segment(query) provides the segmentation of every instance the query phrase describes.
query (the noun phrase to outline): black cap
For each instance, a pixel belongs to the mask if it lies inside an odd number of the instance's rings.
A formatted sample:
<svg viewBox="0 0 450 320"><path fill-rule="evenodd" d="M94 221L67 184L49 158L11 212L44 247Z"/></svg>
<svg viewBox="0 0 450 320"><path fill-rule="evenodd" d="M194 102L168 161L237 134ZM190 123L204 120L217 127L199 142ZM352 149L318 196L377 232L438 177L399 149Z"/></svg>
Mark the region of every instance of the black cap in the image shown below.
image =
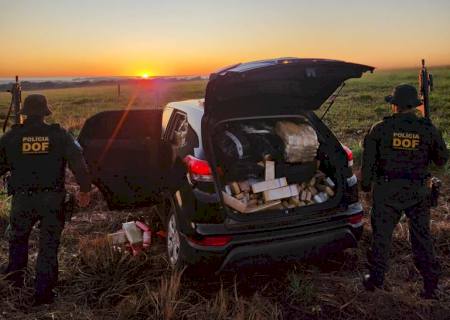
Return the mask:
<svg viewBox="0 0 450 320"><path fill-rule="evenodd" d="M50 107L47 102L46 96L39 94L31 94L25 98L23 106L21 110L20 111L21 114L28 116L36 115L39 116L47 116L51 114L52 113L50 109Z"/></svg>
<svg viewBox="0 0 450 320"><path fill-rule="evenodd" d="M386 96L385 98L386 102L405 108L415 108L421 105L422 101L418 97L417 89L413 86L405 84L403 84L395 87L393 91L392 95Z"/></svg>

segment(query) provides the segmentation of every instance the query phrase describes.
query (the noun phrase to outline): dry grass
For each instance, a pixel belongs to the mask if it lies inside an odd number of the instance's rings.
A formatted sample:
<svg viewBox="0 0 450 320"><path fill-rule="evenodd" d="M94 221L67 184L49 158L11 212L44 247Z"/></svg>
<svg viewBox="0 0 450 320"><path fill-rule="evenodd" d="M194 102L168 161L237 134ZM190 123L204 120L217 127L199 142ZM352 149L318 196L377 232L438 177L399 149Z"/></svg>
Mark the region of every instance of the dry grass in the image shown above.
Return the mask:
<svg viewBox="0 0 450 320"><path fill-rule="evenodd" d="M365 269L366 258L365 254L370 242L369 225L359 248L349 250L323 261L311 261L289 265L276 265L260 266L250 270L239 270L235 273L201 279L192 279L180 273L172 273L164 256L162 240L156 239L150 251L143 255L134 257L111 250L103 234L116 230L123 221L139 218L151 223L147 210L132 212L109 212L99 197L90 210L78 214L73 222L65 229L60 256L61 269L57 303L50 307L31 308L32 282L32 267L29 273L26 288L21 290L14 289L0 279L0 294L3 298L0 303L0 319L243 319L447 319L450 311L450 300L448 294L446 299L438 302L421 300L417 296L421 288L421 278L413 264L408 241L407 222L403 220L395 230L390 272L387 277L388 290L371 293L365 292L360 283L361 274ZM448 189L444 191L439 208L433 210L432 230L436 240L436 248L442 262L444 274L441 288L447 293L450 289L448 256L450 252L450 215L448 209ZM35 230L31 237L31 267L35 260L36 236ZM0 244L0 262L6 262L6 243L2 240Z"/></svg>

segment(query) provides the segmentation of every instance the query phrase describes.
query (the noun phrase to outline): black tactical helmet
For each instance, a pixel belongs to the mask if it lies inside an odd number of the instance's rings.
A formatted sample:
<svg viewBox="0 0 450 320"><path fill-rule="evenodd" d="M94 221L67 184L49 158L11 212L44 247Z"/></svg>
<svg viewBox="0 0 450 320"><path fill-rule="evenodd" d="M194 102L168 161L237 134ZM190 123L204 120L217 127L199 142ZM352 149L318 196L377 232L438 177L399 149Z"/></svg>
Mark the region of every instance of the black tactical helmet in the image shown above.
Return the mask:
<svg viewBox="0 0 450 320"><path fill-rule="evenodd" d="M390 95L385 98L386 102L396 105L403 108L414 108L422 104L421 100L418 97L417 89L413 86L405 84L403 84L395 87L393 91L392 95Z"/></svg>
<svg viewBox="0 0 450 320"><path fill-rule="evenodd" d="M25 98L23 106L21 110L20 111L21 114L28 116L34 116L32 115L41 116L47 116L51 114L50 106L48 105L47 100L45 96L40 94L31 94Z"/></svg>

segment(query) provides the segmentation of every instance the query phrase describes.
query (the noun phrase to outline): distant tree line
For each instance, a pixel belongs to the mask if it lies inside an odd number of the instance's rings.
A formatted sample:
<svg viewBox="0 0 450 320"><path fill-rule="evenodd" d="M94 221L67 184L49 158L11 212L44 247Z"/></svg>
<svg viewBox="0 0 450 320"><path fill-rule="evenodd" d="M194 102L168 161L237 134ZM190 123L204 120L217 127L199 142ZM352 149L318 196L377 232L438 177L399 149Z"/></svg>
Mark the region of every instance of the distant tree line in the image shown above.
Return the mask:
<svg viewBox="0 0 450 320"><path fill-rule="evenodd" d="M43 82L35 81L21 81L22 90L31 90L50 89L69 88L80 87L97 86L116 85L117 83L124 84L136 84L144 82L149 83L161 83L185 81L189 81L204 80L205 77L198 76L196 77L178 77L180 78L173 77L150 79L127 79L113 80L109 79L105 80L94 80L72 81L41 81ZM13 83L4 84L0 84L0 91L5 91L10 89Z"/></svg>

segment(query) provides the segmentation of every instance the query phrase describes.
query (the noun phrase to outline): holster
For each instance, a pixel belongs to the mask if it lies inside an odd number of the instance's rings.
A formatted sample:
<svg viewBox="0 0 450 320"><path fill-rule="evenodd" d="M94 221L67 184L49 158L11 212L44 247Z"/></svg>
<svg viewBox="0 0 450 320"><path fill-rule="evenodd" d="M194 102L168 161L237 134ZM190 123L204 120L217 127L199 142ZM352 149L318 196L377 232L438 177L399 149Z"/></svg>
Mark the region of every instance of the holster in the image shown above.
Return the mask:
<svg viewBox="0 0 450 320"><path fill-rule="evenodd" d="M65 196L65 198L63 206L64 217L66 222L70 222L75 211L76 200L74 194L67 192Z"/></svg>
<svg viewBox="0 0 450 320"><path fill-rule="evenodd" d="M430 206L433 207L437 207L438 205L438 201L440 194L440 189L442 184L441 180L436 177L434 177L431 179L431 183Z"/></svg>

